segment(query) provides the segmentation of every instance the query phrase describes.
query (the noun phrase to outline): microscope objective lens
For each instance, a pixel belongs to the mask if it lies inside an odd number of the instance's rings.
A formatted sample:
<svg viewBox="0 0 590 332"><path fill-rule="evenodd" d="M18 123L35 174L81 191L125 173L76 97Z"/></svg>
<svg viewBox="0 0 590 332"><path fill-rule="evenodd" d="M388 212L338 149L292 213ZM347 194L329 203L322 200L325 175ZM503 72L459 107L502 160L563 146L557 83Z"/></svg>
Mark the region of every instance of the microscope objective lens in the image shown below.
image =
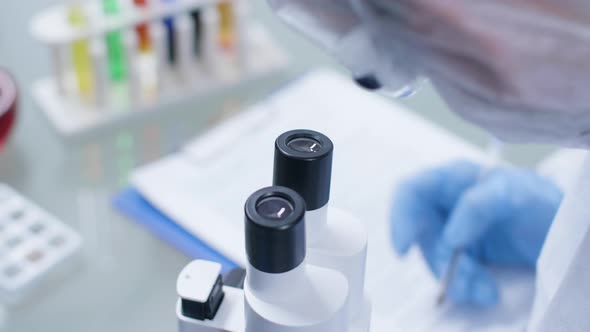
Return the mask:
<svg viewBox="0 0 590 332"><path fill-rule="evenodd" d="M278 220L282 220L289 217L293 212L294 209L292 204L288 200L284 198L275 196L263 199L257 204L256 209L259 214L263 217L269 219Z"/></svg>
<svg viewBox="0 0 590 332"><path fill-rule="evenodd" d="M316 153L321 150L322 146L320 142L310 137L298 137L291 140L287 143L288 147L298 152L307 153Z"/></svg>

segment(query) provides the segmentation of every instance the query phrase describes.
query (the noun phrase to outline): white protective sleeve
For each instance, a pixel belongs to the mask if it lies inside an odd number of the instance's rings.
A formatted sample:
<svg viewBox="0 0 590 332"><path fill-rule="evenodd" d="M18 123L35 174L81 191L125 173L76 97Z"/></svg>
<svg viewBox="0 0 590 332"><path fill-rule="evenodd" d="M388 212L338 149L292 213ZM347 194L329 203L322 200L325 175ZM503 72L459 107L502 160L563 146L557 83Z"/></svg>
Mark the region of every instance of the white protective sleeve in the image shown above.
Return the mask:
<svg viewBox="0 0 590 332"><path fill-rule="evenodd" d="M587 91L590 81L590 1L581 0L295 0L268 0L273 8L286 22L316 41L352 69L353 74L374 72L382 84L392 89L398 89L422 76L430 78L453 110L468 120L486 128L500 138L513 142L533 142L554 143L572 147L590 147L590 95Z"/></svg>
<svg viewBox="0 0 590 332"><path fill-rule="evenodd" d="M590 208L587 203L590 196L590 155L581 151L561 151L541 164L540 172L549 175L553 174L565 191L564 200L550 230L538 263L537 286L535 304L527 332L552 332L556 331L573 332L583 332L590 331L590 304L589 300L590 292L590 264L587 258L590 247Z"/></svg>

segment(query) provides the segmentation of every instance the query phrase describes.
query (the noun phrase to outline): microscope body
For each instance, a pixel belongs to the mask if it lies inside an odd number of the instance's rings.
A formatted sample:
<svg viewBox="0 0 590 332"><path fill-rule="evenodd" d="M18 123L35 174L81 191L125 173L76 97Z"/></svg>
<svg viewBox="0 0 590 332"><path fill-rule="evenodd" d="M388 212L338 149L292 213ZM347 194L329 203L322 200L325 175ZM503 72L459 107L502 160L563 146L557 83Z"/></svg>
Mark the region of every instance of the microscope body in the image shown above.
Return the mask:
<svg viewBox="0 0 590 332"><path fill-rule="evenodd" d="M194 299L195 289L208 289L209 294L199 299L205 308L215 296L216 286L203 286L211 283L203 282L203 277L211 273L211 266L219 271L221 267L218 263L199 260L190 263L179 276L178 283L185 287L177 287L179 297L176 307L179 332L338 332L348 330L347 302L348 298L348 282L344 275L336 271L302 263L298 269L287 275L280 276L269 274L250 268L244 284L244 289L227 286L221 286L222 301L211 314L194 315L195 311L187 310L187 299ZM201 313L206 313L208 309L196 310ZM213 273L209 279L218 277Z"/></svg>
<svg viewBox="0 0 590 332"><path fill-rule="evenodd" d="M220 274L221 267L214 262L194 261L179 275L178 286L179 301L177 312L180 332L220 331L239 332L369 332L371 319L371 304L365 292L365 276L368 240L365 224L344 211L329 207L333 149L332 141L323 134L307 130L295 130L283 134L275 141L274 187L265 188L253 194L245 204L247 270L243 290L222 285Z"/></svg>
<svg viewBox="0 0 590 332"><path fill-rule="evenodd" d="M339 271L347 277L350 290L347 306L350 327L356 332L366 332L370 330L371 312L371 304L365 293L365 278L368 236L365 224L347 212L330 206L334 145L330 138L323 134L312 130L298 129L283 133L275 140L273 185L288 187L299 193L306 203L306 219L307 259L310 264Z"/></svg>
<svg viewBox="0 0 590 332"><path fill-rule="evenodd" d="M245 205L245 224L246 252L248 259L246 275L243 289L231 289L223 285L220 264L206 261L194 261L184 268L177 280L177 292L180 298L177 307L179 329L183 332L214 331L247 332L338 332L347 331L349 324L348 312L349 284L347 277L339 271L313 265L307 263L306 229L305 224L305 201L296 191L285 187L275 186L262 189L250 196Z"/></svg>
<svg viewBox="0 0 590 332"><path fill-rule="evenodd" d="M370 331L371 313L371 303L366 295L364 286L367 249L367 233L363 224L357 219L343 210L325 207L322 211L306 212L309 217L306 230L307 242L307 254L304 262L297 268L289 272L277 274L264 273L251 266L248 267L243 289L226 286L221 287L225 294L216 314L209 319L197 319L189 317L182 310L183 300L189 296L178 287L179 299L176 310L180 332L204 332L215 331L238 332L328 332L333 331L366 332ZM183 281L187 284L184 288L192 292L212 282L202 282L207 271L202 264L218 266L217 273L222 270L219 263L196 261L189 264L201 264L200 268L191 271L202 278L187 278L185 270L179 275L179 284ZM213 292L213 286L208 286L209 292ZM207 297L216 297L213 293ZM216 275L208 278L213 280Z"/></svg>
<svg viewBox="0 0 590 332"><path fill-rule="evenodd" d="M349 296L347 304L347 312L349 319L349 332L368 332L370 328L372 305L365 291L365 277L368 242L368 236L366 228L362 222L346 211L327 206L314 211L307 211L307 236L308 260L310 264L338 271L345 275L349 283Z"/></svg>
<svg viewBox="0 0 590 332"><path fill-rule="evenodd" d="M308 332L347 331L347 316L346 305L348 297L348 283L344 275L336 271L303 263L296 269L285 274L279 275L264 273L249 266L244 287L245 298L246 332L258 331L295 332Z"/></svg>
<svg viewBox="0 0 590 332"><path fill-rule="evenodd" d="M216 314L209 319L197 319L189 317L182 310L184 294L179 290L179 298L176 310L179 332L328 332L333 331L366 332L370 331L371 311L371 304L364 291L364 274L367 248L366 241L366 232L356 219L345 212L337 209L330 209L330 213L339 226L331 228L329 221L324 232L330 237L313 245L308 245L307 258L301 267L289 273L277 274L267 274L249 266L243 289L226 286L222 288L225 294ZM196 289L204 286L202 281L196 278L190 278L188 289ZM217 263L200 261L190 263L211 264L221 266ZM184 271L179 277L179 281L186 278ZM202 276L207 271L194 271Z"/></svg>

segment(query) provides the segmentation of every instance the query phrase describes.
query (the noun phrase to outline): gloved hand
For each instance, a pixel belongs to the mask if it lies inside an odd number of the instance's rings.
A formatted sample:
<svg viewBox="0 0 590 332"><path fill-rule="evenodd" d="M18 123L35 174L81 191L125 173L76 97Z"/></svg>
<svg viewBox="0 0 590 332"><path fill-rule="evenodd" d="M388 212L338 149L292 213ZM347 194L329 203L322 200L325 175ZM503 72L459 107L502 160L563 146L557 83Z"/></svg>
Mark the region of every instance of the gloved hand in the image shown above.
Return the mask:
<svg viewBox="0 0 590 332"><path fill-rule="evenodd" d="M550 226L562 199L562 193L554 184L530 171L505 167L482 172L481 166L465 161L457 161L444 166L426 171L407 181L399 187L393 203L392 214L392 233L394 246L400 255L406 254L413 245L418 245L432 272L439 280L446 272L454 249L464 249L449 289L448 298L458 304L494 305L499 301L498 286L492 274L486 268L490 266L534 268Z"/></svg>
<svg viewBox="0 0 590 332"><path fill-rule="evenodd" d="M278 14L289 23L319 43L351 70L355 77L372 74L380 84L373 82L370 86L382 85L392 90L400 89L422 75L429 78L452 109L468 120L485 128L504 141L515 142L544 142L576 147L590 147L590 96L587 92L590 78L590 2L582 0L447 0L268 0Z"/></svg>

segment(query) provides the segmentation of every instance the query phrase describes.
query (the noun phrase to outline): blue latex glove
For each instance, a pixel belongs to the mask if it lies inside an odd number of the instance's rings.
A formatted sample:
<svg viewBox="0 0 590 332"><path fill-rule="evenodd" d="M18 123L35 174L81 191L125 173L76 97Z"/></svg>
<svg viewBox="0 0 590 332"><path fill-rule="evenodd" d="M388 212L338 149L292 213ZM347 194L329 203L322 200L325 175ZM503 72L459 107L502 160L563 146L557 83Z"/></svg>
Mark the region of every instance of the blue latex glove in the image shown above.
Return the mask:
<svg viewBox="0 0 590 332"><path fill-rule="evenodd" d="M496 281L485 266L506 266L534 268L550 226L562 199L562 193L554 184L530 171L513 168L501 168L485 171L478 165L465 161L458 161L420 174L401 185L394 200L392 212L393 240L394 246L401 255L406 254L414 244L418 245L432 272L440 279L446 272L454 249L465 249L464 254L460 257L457 269L449 289L448 298L455 303L488 306L498 303L499 293Z"/></svg>

